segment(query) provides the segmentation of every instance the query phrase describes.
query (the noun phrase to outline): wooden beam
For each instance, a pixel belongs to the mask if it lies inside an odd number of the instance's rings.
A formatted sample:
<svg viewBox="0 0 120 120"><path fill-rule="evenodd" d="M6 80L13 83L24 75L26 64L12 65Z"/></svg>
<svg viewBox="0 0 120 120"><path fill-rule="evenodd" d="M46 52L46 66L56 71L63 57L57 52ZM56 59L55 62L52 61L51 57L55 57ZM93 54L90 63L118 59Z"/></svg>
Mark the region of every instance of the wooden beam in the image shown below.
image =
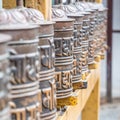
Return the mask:
<svg viewBox="0 0 120 120"><path fill-rule="evenodd" d="M38 0L36 6L37 4L36 8L42 12L46 20L51 20L51 15L52 11L51 13L52 5L52 0Z"/></svg>
<svg viewBox="0 0 120 120"><path fill-rule="evenodd" d="M16 0L0 0L1 1L3 1L3 8L9 9L17 7L16 6Z"/></svg>
<svg viewBox="0 0 120 120"><path fill-rule="evenodd" d="M98 3L102 3L102 0L94 0Z"/></svg>
<svg viewBox="0 0 120 120"><path fill-rule="evenodd" d="M112 17L113 13L113 5L112 7L113 3L113 0L107 0L108 10L108 21L107 32L107 36L108 40L107 41L108 46L107 57L107 94L106 92L107 96L106 94L107 98L107 102L112 102L112 27L113 15Z"/></svg>
<svg viewBox="0 0 120 120"><path fill-rule="evenodd" d="M101 80L98 80L92 92L91 93L90 97L89 97L85 106L82 112L82 120L99 120L99 113L100 99L100 89L99 91L100 86L99 81Z"/></svg>

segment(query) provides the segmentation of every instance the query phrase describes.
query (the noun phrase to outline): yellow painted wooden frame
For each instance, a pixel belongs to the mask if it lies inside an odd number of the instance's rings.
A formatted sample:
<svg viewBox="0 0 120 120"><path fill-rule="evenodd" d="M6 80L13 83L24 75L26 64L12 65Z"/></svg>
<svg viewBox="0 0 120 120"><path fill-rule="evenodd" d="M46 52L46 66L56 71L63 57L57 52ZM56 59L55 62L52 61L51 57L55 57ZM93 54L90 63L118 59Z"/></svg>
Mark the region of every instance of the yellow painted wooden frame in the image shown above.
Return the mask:
<svg viewBox="0 0 120 120"><path fill-rule="evenodd" d="M25 0L25 5L26 7L30 7L40 10L43 14L46 20L51 20L51 12L52 4L52 0Z"/></svg>

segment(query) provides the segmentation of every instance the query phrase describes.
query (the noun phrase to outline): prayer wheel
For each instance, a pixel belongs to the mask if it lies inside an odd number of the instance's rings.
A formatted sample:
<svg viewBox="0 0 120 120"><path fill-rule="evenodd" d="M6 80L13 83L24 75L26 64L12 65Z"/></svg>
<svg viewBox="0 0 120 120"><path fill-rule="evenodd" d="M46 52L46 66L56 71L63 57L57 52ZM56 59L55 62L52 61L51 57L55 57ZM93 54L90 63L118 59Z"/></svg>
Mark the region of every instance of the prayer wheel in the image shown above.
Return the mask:
<svg viewBox="0 0 120 120"><path fill-rule="evenodd" d="M54 25L54 34L55 52L55 75L56 85L57 93L56 91L57 97L57 99L60 99L70 97L72 94L73 89L72 84L72 79L73 61L73 36L74 24L74 20L72 19L67 18L62 10L54 8L52 9L53 13L53 21L57 22Z"/></svg>
<svg viewBox="0 0 120 120"><path fill-rule="evenodd" d="M41 106L41 111L39 111L41 114L41 116L40 116L42 120L52 120L56 118L56 92L55 75L55 70L54 65L55 55L54 38L53 40L54 33L53 22L44 21L44 19L43 14L39 11L32 8L27 8L23 7L23 0L17 0L17 9L14 10L16 11L20 11L25 17L28 23L33 24L35 24L39 26L39 31L38 35L39 37L38 48L39 56L40 56L39 60L40 68L38 72L37 70L37 79L39 82L39 89L41 92L41 96L40 94L41 99L39 99L40 104L41 102L40 108Z"/></svg>
<svg viewBox="0 0 120 120"><path fill-rule="evenodd" d="M9 89L10 85L9 87L10 74L10 70L9 63L8 59L9 55L7 51L8 51L8 48L7 44L11 39L11 37L7 35L1 34L0 35L0 119L3 120L11 120L10 112L9 99L9 93L10 93Z"/></svg>
<svg viewBox="0 0 120 120"><path fill-rule="evenodd" d="M75 85L76 83L78 87L76 88L81 88L82 86L81 80L82 78L82 61L81 57L82 53L82 37L81 33L83 21L83 16L85 15L79 14L69 14L68 17L74 19L75 19L74 24L74 44L73 57L74 61L73 59L73 75L72 80L74 89L76 89ZM78 83L80 84L77 84Z"/></svg>
<svg viewBox="0 0 120 120"><path fill-rule="evenodd" d="M80 83L77 88L86 88L87 86L87 82L86 80L82 80L81 77L82 76L88 72L88 42L89 38L88 40L89 28L89 18L87 18L89 14L87 11L87 13L85 12L79 12L79 11L75 6L70 4L71 5L59 5L58 7L63 10L64 10L64 11L68 17L71 17L75 19L76 21L74 22L78 22L78 19L80 24L78 25L76 25L80 27L77 27L78 31L77 29L77 40L80 44L78 45L81 47L81 51L79 51L79 56L80 54L79 59L80 59L78 64L80 64L76 66L80 68L76 68L80 70L78 71L77 69L79 76L78 78L75 77L76 75L73 76L73 83L77 84L76 83L76 82L78 79L79 77L79 81L77 82L81 82ZM74 34L76 30L75 31L76 27L75 23L74 26ZM75 34L74 35L74 41L76 37L76 35ZM73 71L73 75L75 71L75 67ZM75 54L74 57L76 56ZM73 53L74 55L74 52Z"/></svg>
<svg viewBox="0 0 120 120"><path fill-rule="evenodd" d="M40 57L41 69L38 74L39 76L40 87L41 91L42 99L42 106L41 119L44 120L52 120L56 118L56 92L55 75L55 69L54 65L55 61L55 51L54 40L53 35L54 37L54 31L53 22L43 22L45 23L41 24L39 34L39 44L38 48L40 55Z"/></svg>
<svg viewBox="0 0 120 120"><path fill-rule="evenodd" d="M39 120L40 118L40 113L39 115L40 107L40 100L39 102L40 97L39 82L36 75L39 70L40 70L39 59L39 55L37 47L38 47L38 26L32 25L25 25L24 23L24 27L21 23L21 25L9 25L9 28L8 25L0 27L0 32L8 34L12 36L12 41L8 44L10 48L9 50L10 54L9 60L10 58L11 76L11 81L10 79L11 87L11 100L10 104L11 108L12 120L19 120L21 117L21 120L29 120L27 119L35 120Z"/></svg>
<svg viewBox="0 0 120 120"><path fill-rule="evenodd" d="M64 10L65 14L66 12L67 17L75 20L74 23L74 37L73 41L74 45L73 54L73 71L72 78L73 88L76 89L82 88L82 82L81 84L82 74L82 63L81 59L82 51L82 37L81 33L83 22L83 16L85 15L78 13L78 12L76 8L70 5L60 5L60 7L59 8L63 10Z"/></svg>

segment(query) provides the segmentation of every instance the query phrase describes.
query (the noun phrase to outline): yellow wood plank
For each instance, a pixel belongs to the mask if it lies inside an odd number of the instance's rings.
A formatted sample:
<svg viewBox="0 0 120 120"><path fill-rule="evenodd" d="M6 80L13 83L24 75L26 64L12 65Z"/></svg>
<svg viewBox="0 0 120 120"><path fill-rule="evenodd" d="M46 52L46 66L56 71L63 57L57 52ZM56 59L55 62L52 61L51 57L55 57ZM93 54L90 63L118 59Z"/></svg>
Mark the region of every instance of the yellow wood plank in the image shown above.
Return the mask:
<svg viewBox="0 0 120 120"><path fill-rule="evenodd" d="M93 69L97 69L98 68L98 64L96 62L92 62L94 63L88 65L88 67L90 70Z"/></svg>
<svg viewBox="0 0 120 120"><path fill-rule="evenodd" d="M31 8L35 8L36 10L37 4L37 0L25 0L25 7Z"/></svg>
<svg viewBox="0 0 120 120"><path fill-rule="evenodd" d="M25 6L30 8L34 8L37 9L42 12L46 20L51 20L51 12L52 4L52 0L25 0Z"/></svg>
<svg viewBox="0 0 120 120"><path fill-rule="evenodd" d="M91 93L94 88L95 84L96 86L97 80L101 79L100 78L100 63L98 63L98 68L94 70L91 70L91 72L88 76L87 78L88 82L88 88L86 89L80 90L76 90L75 92L78 96L77 95L78 99L78 104L75 106L71 106L67 108L66 112L63 112L65 113L61 116L58 116L57 120L78 120L78 118L86 103ZM89 120L91 119L86 119Z"/></svg>
<svg viewBox="0 0 120 120"><path fill-rule="evenodd" d="M9 9L17 7L16 6L16 0L3 0L3 8Z"/></svg>
<svg viewBox="0 0 120 120"><path fill-rule="evenodd" d="M99 101L100 97L99 92L100 94L99 89L99 80L98 80L92 92L91 93L91 94L88 100L87 101L87 102L82 112L82 120L98 120L99 118L99 111L100 99Z"/></svg>
<svg viewBox="0 0 120 120"><path fill-rule="evenodd" d="M91 70L91 73L88 77L88 88L87 89L83 89L82 92L82 109L83 109L92 91L97 81L100 76L99 68L95 70Z"/></svg>
<svg viewBox="0 0 120 120"><path fill-rule="evenodd" d="M102 0L96 0L97 3L102 3Z"/></svg>

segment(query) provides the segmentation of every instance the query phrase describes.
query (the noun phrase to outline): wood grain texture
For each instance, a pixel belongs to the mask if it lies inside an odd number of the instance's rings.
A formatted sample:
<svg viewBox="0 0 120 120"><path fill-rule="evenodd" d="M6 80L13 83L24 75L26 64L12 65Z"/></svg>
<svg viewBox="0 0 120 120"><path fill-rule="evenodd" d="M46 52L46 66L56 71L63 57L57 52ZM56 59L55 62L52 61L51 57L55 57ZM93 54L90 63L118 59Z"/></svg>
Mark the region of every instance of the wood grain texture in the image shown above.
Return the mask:
<svg viewBox="0 0 120 120"><path fill-rule="evenodd" d="M94 70L91 70L91 72L88 76L87 81L88 79L88 87L87 89L79 90L75 91L75 94L77 94L78 100L78 104L75 106L71 106L67 108L66 112L63 112L65 113L61 116L58 116L57 120L78 120L78 116L79 117L81 112L84 111L84 107L88 106L87 105L87 101L89 101L90 96L92 96L93 100L96 98L95 102L96 101L97 101L96 106L99 105L99 90L97 90L97 92L96 89L97 89L96 87L100 80L100 63L98 63L98 68ZM89 119L82 119L85 120L98 120L96 119L91 119L87 118ZM97 111L98 109L97 107L93 108ZM95 91L96 91L93 96L92 94L94 93L91 91ZM98 96L96 95L97 93L98 95ZM91 106L95 107L92 105L91 105ZM87 113L86 116L88 116ZM98 116L97 114L96 116Z"/></svg>
<svg viewBox="0 0 120 120"><path fill-rule="evenodd" d="M3 0L3 8L9 9L17 7L16 6L16 0Z"/></svg>
<svg viewBox="0 0 120 120"><path fill-rule="evenodd" d="M51 20L51 15L52 11L51 13L52 5L52 0L38 0L39 2L37 4L37 9L40 10L43 14L46 20Z"/></svg>
<svg viewBox="0 0 120 120"><path fill-rule="evenodd" d="M31 8L35 8L36 10L37 4L37 0L25 0L25 7Z"/></svg>

